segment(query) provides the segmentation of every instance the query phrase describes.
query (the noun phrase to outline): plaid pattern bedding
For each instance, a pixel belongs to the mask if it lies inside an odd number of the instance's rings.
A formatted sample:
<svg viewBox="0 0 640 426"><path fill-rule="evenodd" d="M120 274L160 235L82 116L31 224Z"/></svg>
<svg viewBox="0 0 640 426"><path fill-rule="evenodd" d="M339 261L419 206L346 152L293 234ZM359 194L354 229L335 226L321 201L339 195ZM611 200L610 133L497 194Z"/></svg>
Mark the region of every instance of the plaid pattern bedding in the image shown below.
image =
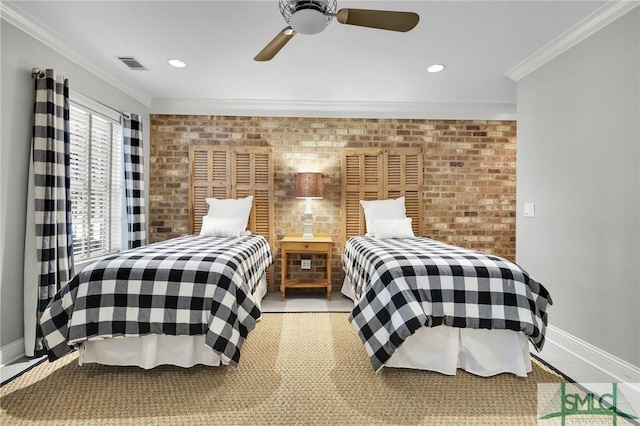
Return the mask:
<svg viewBox="0 0 640 426"><path fill-rule="evenodd" d="M358 300L349 318L363 342L374 369L378 371L401 344L419 328L445 325L464 328L505 329L523 332L538 350L542 349L547 321L546 309L552 302L548 291L518 266L503 258L458 247L425 238L397 239L378 239L366 237L352 237L346 243L341 263Z"/></svg>
<svg viewBox="0 0 640 426"><path fill-rule="evenodd" d="M253 235L236 238L202 237L191 235L149 245L107 257L87 266L56 294L42 315L41 324L49 360L54 360L70 352L83 341L121 336L140 336L148 334L187 335L206 335L205 342L227 363L237 367L242 345L261 314L254 298L253 293L262 275L274 261L267 241L263 236Z"/></svg>

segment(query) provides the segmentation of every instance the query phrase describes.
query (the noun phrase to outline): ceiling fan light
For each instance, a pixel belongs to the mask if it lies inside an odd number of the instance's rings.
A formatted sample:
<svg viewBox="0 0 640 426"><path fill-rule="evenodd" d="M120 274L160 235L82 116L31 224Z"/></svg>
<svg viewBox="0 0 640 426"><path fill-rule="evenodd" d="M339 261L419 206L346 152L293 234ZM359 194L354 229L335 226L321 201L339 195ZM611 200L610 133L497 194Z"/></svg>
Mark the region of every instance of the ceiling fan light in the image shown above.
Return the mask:
<svg viewBox="0 0 640 426"><path fill-rule="evenodd" d="M279 8L281 13L285 20L296 32L304 34L315 34L324 30L331 21L335 15L337 7L337 0L279 0Z"/></svg>
<svg viewBox="0 0 640 426"><path fill-rule="evenodd" d="M329 23L329 19L320 11L310 8L308 9L301 9L292 14L289 23L296 32L303 34L315 34L324 30Z"/></svg>

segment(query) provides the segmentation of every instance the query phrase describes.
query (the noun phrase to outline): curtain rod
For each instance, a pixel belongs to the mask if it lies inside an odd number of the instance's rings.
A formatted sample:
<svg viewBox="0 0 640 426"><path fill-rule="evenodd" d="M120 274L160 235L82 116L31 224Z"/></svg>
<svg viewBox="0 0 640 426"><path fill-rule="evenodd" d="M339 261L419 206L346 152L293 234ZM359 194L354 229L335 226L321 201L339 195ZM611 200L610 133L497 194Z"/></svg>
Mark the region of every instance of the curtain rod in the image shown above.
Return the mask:
<svg viewBox="0 0 640 426"><path fill-rule="evenodd" d="M97 100L83 94L80 94L83 96L98 104L115 112L123 116L127 119L131 117L126 113L122 111L116 109ZM39 78L43 78L45 76L45 72L41 70L38 68L32 68L32 70L31 75L33 79ZM78 93L80 92L75 92Z"/></svg>

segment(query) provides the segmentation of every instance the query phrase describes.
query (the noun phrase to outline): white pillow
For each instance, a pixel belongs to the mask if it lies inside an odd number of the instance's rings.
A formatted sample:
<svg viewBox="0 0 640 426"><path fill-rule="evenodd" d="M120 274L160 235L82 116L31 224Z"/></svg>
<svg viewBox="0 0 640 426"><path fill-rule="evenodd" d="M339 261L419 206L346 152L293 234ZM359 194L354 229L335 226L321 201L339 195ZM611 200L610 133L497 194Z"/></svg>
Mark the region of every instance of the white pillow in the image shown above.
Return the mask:
<svg viewBox="0 0 640 426"><path fill-rule="evenodd" d="M249 196L241 199L228 199L206 198L206 201L209 206L207 216L215 218L235 218L243 220L243 230L247 228L249 216L250 214L253 202L253 196Z"/></svg>
<svg viewBox="0 0 640 426"><path fill-rule="evenodd" d="M204 216L200 233L200 236L217 237L239 237L245 232L245 226L241 218L217 218L208 216Z"/></svg>
<svg viewBox="0 0 640 426"><path fill-rule="evenodd" d="M375 237L379 239L398 238L412 238L415 236L412 229L412 218L405 218L403 219L377 219L374 221L375 233Z"/></svg>
<svg viewBox="0 0 640 426"><path fill-rule="evenodd" d="M375 235L376 231L374 223L375 219L402 219L406 218L405 201L405 197L400 197L396 199L378 200L366 201L361 199L360 202L364 210L366 225L366 234Z"/></svg>

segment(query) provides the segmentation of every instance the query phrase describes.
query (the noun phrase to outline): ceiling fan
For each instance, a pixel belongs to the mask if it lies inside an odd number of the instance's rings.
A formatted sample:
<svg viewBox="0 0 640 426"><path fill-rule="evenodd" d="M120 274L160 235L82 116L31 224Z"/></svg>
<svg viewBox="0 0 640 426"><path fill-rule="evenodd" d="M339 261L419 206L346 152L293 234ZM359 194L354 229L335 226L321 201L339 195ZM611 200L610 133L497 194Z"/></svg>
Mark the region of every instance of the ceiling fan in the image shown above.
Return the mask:
<svg viewBox="0 0 640 426"><path fill-rule="evenodd" d="M273 58L295 34L314 34L322 32L335 16L338 23L386 30L405 32L411 30L418 24L419 17L416 13L408 12L361 9L344 8L337 11L337 0L279 0L279 9L285 20L289 26L284 29L255 56L254 61L267 61Z"/></svg>

